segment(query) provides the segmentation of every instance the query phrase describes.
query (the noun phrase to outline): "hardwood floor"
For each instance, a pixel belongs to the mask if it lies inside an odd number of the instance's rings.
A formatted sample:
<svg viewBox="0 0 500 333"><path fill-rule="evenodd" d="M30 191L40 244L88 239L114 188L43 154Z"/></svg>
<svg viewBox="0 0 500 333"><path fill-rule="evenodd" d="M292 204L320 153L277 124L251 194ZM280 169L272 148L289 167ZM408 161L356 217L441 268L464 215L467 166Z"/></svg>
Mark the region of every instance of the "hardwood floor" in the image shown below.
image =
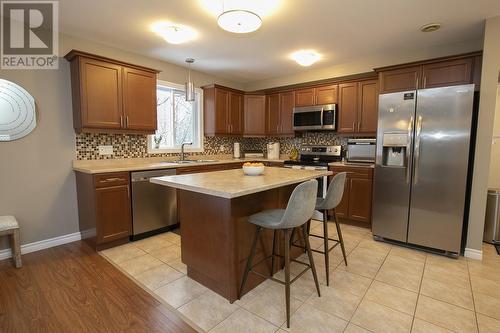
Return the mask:
<svg viewBox="0 0 500 333"><path fill-rule="evenodd" d="M75 242L50 249L23 255L23 268L15 269L10 260L0 261L0 331L5 332L176 332L196 332L177 315L166 308L158 301L82 242Z"/></svg>

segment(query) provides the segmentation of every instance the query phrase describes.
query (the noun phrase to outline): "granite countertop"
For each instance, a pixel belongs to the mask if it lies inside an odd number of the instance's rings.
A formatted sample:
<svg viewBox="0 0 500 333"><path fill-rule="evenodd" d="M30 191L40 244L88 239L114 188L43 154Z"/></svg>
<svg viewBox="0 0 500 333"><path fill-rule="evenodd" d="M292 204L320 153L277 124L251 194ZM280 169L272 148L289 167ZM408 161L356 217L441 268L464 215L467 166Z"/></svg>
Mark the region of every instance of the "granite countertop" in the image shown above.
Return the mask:
<svg viewBox="0 0 500 333"><path fill-rule="evenodd" d="M272 160L265 158L245 158L235 159L230 155L217 155L213 156L201 155L197 155L186 158L194 160L198 159L209 160L214 160L216 161L189 163L184 164L174 163L178 158L177 156L167 157L133 158L116 159L96 160L77 160L73 161L73 170L84 173L91 174L116 172L139 171L145 170L168 169L197 166L233 163L239 163L247 161L256 161L281 163L285 161L285 156L279 157L284 159Z"/></svg>
<svg viewBox="0 0 500 333"><path fill-rule="evenodd" d="M331 166L348 167L372 168L374 168L376 164L372 163L351 163L340 161L342 162L332 162L327 165Z"/></svg>
<svg viewBox="0 0 500 333"><path fill-rule="evenodd" d="M266 167L263 175L257 176L246 176L241 169L218 171L207 173L201 173L151 178L151 182L162 185L176 188L215 196L229 199L298 183L308 180L330 175L333 172L325 170L299 170L283 168Z"/></svg>

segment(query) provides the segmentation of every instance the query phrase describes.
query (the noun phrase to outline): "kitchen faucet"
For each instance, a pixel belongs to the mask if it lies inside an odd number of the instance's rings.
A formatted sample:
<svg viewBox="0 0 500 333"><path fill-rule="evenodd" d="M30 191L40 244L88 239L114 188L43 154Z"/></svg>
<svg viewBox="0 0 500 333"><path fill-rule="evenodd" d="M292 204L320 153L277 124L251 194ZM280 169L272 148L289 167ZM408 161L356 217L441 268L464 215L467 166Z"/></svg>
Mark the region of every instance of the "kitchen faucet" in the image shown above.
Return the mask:
<svg viewBox="0 0 500 333"><path fill-rule="evenodd" d="M185 156L184 147L186 145L191 145L194 143L190 142L185 142L181 144L181 150L180 157L180 161L184 161L185 160Z"/></svg>

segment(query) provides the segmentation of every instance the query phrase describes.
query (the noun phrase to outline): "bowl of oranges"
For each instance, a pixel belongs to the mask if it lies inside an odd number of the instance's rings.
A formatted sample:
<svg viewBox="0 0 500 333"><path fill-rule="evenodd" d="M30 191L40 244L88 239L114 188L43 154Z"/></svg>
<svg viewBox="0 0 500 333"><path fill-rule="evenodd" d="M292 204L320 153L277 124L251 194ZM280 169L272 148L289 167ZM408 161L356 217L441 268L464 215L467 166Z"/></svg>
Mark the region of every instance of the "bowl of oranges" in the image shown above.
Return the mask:
<svg viewBox="0 0 500 333"><path fill-rule="evenodd" d="M262 175L264 172L264 168L265 170L264 164L259 162L247 162L243 164L243 171L245 175L254 176Z"/></svg>

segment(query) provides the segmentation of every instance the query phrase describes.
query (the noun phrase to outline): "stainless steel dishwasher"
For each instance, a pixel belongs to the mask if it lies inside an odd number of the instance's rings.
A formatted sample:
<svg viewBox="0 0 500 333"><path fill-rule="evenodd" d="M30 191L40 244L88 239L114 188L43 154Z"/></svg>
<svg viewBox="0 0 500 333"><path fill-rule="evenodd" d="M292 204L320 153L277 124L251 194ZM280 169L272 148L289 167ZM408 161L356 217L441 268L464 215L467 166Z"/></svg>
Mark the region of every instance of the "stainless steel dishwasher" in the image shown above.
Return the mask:
<svg viewBox="0 0 500 333"><path fill-rule="evenodd" d="M176 189L151 183L149 178L167 176L176 174L176 169L168 169L166 170L158 170L135 172L131 172L132 190L133 231L132 240L140 239L173 228L177 223L177 206Z"/></svg>

